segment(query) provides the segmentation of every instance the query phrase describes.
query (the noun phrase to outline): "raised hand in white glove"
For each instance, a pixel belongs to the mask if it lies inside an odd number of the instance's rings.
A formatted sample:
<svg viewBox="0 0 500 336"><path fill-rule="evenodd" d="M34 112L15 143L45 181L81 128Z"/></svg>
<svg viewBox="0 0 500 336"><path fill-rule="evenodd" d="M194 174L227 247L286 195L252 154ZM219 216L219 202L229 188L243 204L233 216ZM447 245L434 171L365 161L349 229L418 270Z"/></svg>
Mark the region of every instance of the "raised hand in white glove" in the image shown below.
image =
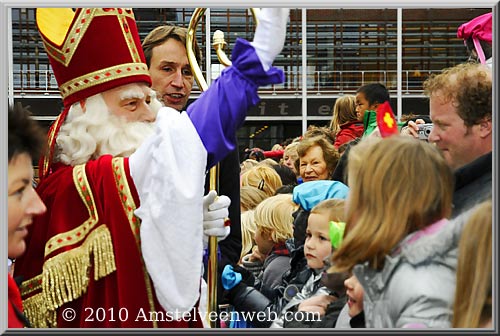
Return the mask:
<svg viewBox="0 0 500 336"><path fill-rule="evenodd" d="M269 70L274 60L283 48L286 35L286 27L289 14L289 8L262 8L257 19L259 20L253 40L251 44L255 49L265 71Z"/></svg>
<svg viewBox="0 0 500 336"><path fill-rule="evenodd" d="M217 197L217 193L215 190L211 190L203 199L203 242L204 248L207 248L209 236L214 236L218 237L218 242L224 239L230 234L230 226L225 226L225 221L227 218L229 213L228 208L231 202L227 196L223 195Z"/></svg>

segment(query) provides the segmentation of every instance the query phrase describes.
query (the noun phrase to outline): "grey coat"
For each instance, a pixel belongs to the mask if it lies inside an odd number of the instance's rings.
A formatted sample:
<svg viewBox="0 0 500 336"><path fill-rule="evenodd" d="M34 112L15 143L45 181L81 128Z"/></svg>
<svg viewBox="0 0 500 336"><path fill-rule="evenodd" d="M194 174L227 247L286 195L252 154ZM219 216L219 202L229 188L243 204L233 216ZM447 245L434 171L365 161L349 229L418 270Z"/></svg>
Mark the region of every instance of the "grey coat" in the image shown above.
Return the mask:
<svg viewBox="0 0 500 336"><path fill-rule="evenodd" d="M391 256L386 256L384 267L379 272L369 267L367 263L355 266L353 271L364 289L364 311L367 328L392 328L413 327L450 328L453 309L453 304L455 292L458 243L464 220L471 212L466 212L452 221L446 221L440 226L438 222L423 230L412 233L397 246Z"/></svg>
<svg viewBox="0 0 500 336"><path fill-rule="evenodd" d="M280 313L277 319L274 320L270 328L283 328L284 322L284 315L293 308L299 305L304 300L317 295L330 295L330 290L325 287L320 285L321 276L321 272L313 272L309 278L302 288L300 292L295 295L283 308Z"/></svg>

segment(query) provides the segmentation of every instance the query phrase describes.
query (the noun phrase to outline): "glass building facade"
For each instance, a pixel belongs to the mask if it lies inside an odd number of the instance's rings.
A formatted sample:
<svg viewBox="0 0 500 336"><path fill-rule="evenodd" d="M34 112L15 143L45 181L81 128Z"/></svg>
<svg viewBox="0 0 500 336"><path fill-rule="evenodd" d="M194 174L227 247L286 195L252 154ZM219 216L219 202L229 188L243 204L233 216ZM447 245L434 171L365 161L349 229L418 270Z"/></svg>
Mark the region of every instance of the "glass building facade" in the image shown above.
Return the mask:
<svg viewBox="0 0 500 336"><path fill-rule="evenodd" d="M284 84L260 88L261 103L250 111L244 126L238 133L239 143L241 152L245 147L259 147L269 150L273 144L301 135L308 125L327 125L330 121L335 99L344 94L353 94L363 83L380 82L390 90L393 109L396 114L428 114L427 102L422 93L422 82L432 73L468 60L463 41L456 37L457 28L463 23L479 15L492 11L492 8L459 8L399 9L393 8L361 9L326 8L322 9L292 9L284 49L273 64L283 69L287 77ZM36 29L35 8L13 8L11 13L12 23L12 86L9 90L10 99L30 106L37 119L47 128L62 108L62 101L41 40ZM207 10L197 27L196 38L202 49L204 56L202 71L208 82L216 78L224 67L219 61L215 51L211 46L213 33L217 30L223 31L227 45L225 50L229 57L236 38L252 39L255 27L251 12L246 9L217 9ZM194 8L133 8L142 40L155 27L164 24L172 24L188 27ZM200 93L196 83L190 99L195 100ZM401 58L398 58L398 37L401 42ZM402 62L399 73L397 61ZM401 29L398 33L398 16ZM398 101L402 103L398 112Z"/></svg>

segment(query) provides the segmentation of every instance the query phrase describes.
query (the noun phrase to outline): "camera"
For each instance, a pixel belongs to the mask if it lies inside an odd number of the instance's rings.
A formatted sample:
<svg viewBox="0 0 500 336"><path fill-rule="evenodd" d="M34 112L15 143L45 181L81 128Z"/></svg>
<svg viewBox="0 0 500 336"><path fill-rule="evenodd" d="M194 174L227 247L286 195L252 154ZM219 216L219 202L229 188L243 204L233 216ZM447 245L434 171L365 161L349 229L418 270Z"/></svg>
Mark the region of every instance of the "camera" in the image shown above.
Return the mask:
<svg viewBox="0 0 500 336"><path fill-rule="evenodd" d="M430 134L433 127L433 124L431 123L428 123L424 124L419 124L418 127L418 137L420 140L424 140L428 141L428 138Z"/></svg>

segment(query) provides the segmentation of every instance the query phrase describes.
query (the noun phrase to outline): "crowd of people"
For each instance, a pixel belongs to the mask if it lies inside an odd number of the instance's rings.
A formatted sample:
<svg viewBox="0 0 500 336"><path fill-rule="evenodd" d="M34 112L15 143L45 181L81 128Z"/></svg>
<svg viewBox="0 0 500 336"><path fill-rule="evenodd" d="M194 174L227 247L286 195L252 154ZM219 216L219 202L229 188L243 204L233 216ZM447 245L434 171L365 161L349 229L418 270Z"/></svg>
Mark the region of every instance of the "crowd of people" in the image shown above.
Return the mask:
<svg viewBox="0 0 500 336"><path fill-rule="evenodd" d="M238 39L232 54L232 63L197 100L185 108L195 79L186 52L187 29L161 25L140 41L132 10L117 8L39 8L36 21L62 94L64 107L45 139L27 109L18 105L9 109L8 202L9 328L200 328L209 326L207 315L206 259L208 237L217 237L219 250L216 326L234 328L492 328L492 89L491 34L491 13L489 39L474 19L459 30L477 61L458 64L426 79L422 84L430 106L429 116L411 116L397 124L397 130L388 136L377 115L380 106L389 101L389 91L382 83L369 83L335 101L330 126L310 126L305 133L267 150L252 148L240 160L235 132L243 124L247 111L259 101L258 87L283 82L284 73L271 65L284 46L289 9L262 8L253 41ZM210 191L207 171L220 162L219 191ZM39 179L35 189L32 161L40 156ZM420 124L433 124L427 139L420 138ZM203 55L195 42L195 55L200 63ZM53 27L55 21L71 22L70 26ZM231 313L223 317L222 306Z"/></svg>

